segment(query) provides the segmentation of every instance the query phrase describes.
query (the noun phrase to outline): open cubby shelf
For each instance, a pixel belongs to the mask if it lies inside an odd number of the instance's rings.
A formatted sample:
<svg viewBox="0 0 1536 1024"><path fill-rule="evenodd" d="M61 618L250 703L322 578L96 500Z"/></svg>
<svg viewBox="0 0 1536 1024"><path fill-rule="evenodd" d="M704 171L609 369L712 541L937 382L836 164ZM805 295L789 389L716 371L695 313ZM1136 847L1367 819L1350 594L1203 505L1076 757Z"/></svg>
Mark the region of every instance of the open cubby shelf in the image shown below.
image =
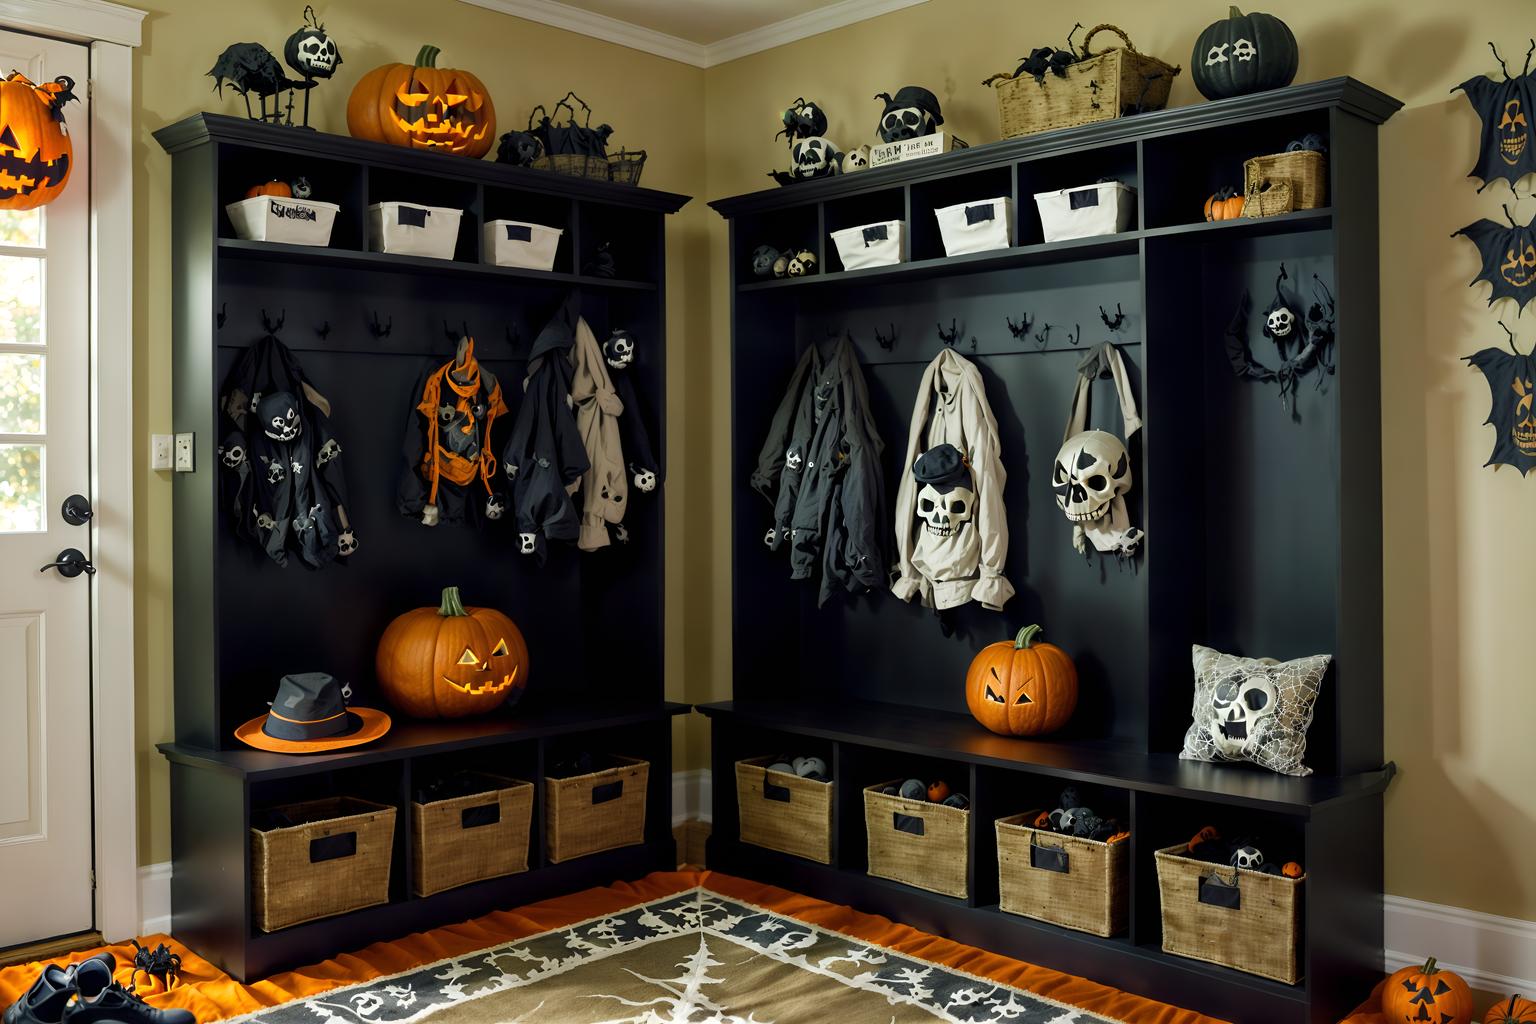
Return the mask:
<svg viewBox="0 0 1536 1024"><path fill-rule="evenodd" d="M635 502L625 519L631 543L588 554L556 544L542 568L520 554L514 521L428 528L395 510L401 435L420 369L451 359L458 333L467 327L482 365L497 375L515 416L529 347L551 315L573 290L599 339L622 325L636 338L637 358L629 370L658 457L665 467L666 357L664 219L688 201L681 196L203 113L155 132L173 160L174 426L196 438L196 470L175 477L175 740L160 747L172 766L172 926L178 938L238 978L249 979L501 906L676 866L671 829L671 718L688 707L664 701L662 642L663 487ZM460 586L466 604L497 607L516 621L530 648L528 688L519 705L478 719L426 722L396 716L392 730L375 744L301 758L249 749L233 740L234 727L266 711L282 674L321 668L352 684L360 705L385 706L374 681L374 646L387 623L409 608L433 606L446 585ZM345 449L350 516L360 541L357 554L320 572L278 567L231 533L219 502L218 395L233 359L263 334L263 316L284 322L278 337L297 355L313 385L332 401L331 426ZM250 835L252 810L327 794L359 796L397 808L389 903L264 934L252 924ZM456 768L489 769L536 784L528 872L418 898L410 895L412 781ZM544 765L577 750L642 757L651 762L643 843L552 865L544 854ZM328 247L239 240L224 210L253 183L307 176L317 198L340 205ZM372 253L367 247L367 204L392 200L463 210L453 260ZM506 268L481 264L481 224L504 217L563 229L553 271ZM614 278L583 272L602 245L615 256ZM491 444L498 456L514 418L499 420Z"/></svg>
<svg viewBox="0 0 1536 1024"><path fill-rule="evenodd" d="M711 718L714 812L709 864L894 917L905 923L1238 1022L1332 1024L1369 990L1382 968L1382 796L1395 770L1383 761L1377 127L1399 107L1398 101L1347 77L1088 125L712 202L728 221L732 308L733 700L701 708ZM952 321L961 333L954 350L979 365L999 427L1010 538L1005 574L1018 591L1002 615L969 604L937 617L881 591L817 604L816 586L791 581L785 561L762 544L771 512L748 481L781 391L806 347L848 337L864 369L889 501L897 489L916 387ZM1164 953L1154 851L1184 841L1204 823L1272 835L1307 868L1297 986ZM1127 934L1101 940L999 911L994 820L1044 804L1067 783L1104 787L1132 831ZM1202 765L1177 758L1191 715L1191 644L1261 658L1333 654L1309 735L1310 777L1285 777L1245 765ZM1048 485L1083 350L1108 339L1120 347L1144 425L1127 443L1133 472L1129 519L1147 531L1143 549L1129 564L1078 555ZM861 786L930 769L969 788L972 804L968 899L946 898L868 876ZM967 715L962 682L975 651L1032 621L1076 659L1081 691L1073 722L1048 740L993 736ZM1334 372L1301 382L1292 413L1269 386L1233 376L1222 335L1245 288L1258 312L1267 306L1281 262L1305 308L1316 273L1338 296ZM831 746L834 781L833 861L825 866L741 842L733 765L742 758ZM1204 223L1201 202L1221 184L1242 185L1242 164L1312 131L1328 138L1328 206L1267 218ZM1138 189L1130 229L1114 235L1045 243L1033 195L1113 177ZM1012 247L948 258L932 210L1000 197L1013 200ZM885 219L906 221L906 263L845 273L829 232ZM750 254L760 245L808 247L819 256L821 274L777 281L753 277ZM1093 384L1091 426L1121 429L1112 383ZM1274 348L1252 327L1254 356L1274 361ZM1100 322L1099 307L1126 314L1119 332ZM1007 322L1031 318L1033 335L1014 337Z"/></svg>

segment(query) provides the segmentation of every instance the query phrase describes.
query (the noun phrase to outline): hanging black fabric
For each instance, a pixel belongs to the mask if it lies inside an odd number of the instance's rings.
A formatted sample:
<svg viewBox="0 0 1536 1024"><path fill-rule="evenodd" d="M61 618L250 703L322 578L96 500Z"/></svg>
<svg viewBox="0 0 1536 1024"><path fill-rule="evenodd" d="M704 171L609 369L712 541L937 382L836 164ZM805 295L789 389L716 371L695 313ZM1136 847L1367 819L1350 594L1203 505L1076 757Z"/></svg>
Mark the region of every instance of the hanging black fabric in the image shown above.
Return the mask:
<svg viewBox="0 0 1536 1024"><path fill-rule="evenodd" d="M357 539L347 513L347 491L341 458L342 447L329 428L330 403L311 384L294 354L270 333L239 354L228 374L220 398L222 440L219 449L221 502L231 516L236 534L254 541L277 565L286 566L292 553L304 564L317 569L357 549Z"/></svg>
<svg viewBox="0 0 1536 1024"><path fill-rule="evenodd" d="M1464 358L1484 374L1491 392L1491 409L1485 424L1494 426L1496 431L1493 449L1486 465L1509 465L1525 474L1536 468L1536 358L1531 354L1521 354L1497 348L1487 348Z"/></svg>
<svg viewBox="0 0 1536 1024"><path fill-rule="evenodd" d="M1502 297L1516 301L1518 313L1536 294L1536 218L1523 226L1516 224L1509 209L1506 205L1504 211L1508 225L1485 218L1479 220L1452 234L1466 236L1477 248L1482 260L1482 268L1469 285L1474 285L1479 281L1487 281L1491 286L1489 306Z"/></svg>
<svg viewBox="0 0 1536 1024"><path fill-rule="evenodd" d="M1484 74L1474 77L1453 88L1462 90L1482 121L1481 140L1478 160L1468 176L1482 179L1481 191L1495 180L1507 180L1512 188L1520 178L1536 170L1536 148L1532 144L1528 122L1536 99L1536 74L1530 70L1531 51L1527 51L1525 67L1519 76L1511 76L1500 57L1504 77L1500 81ZM1531 47L1536 51L1536 40Z"/></svg>

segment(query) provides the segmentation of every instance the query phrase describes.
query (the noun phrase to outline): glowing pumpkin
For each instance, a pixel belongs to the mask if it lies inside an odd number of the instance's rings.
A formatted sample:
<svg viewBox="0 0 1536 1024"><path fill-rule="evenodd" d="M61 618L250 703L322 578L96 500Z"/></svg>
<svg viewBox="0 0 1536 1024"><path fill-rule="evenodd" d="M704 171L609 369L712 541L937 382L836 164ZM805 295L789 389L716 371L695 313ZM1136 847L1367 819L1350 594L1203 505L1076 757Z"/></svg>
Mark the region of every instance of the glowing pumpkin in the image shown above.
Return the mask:
<svg viewBox="0 0 1536 1024"><path fill-rule="evenodd" d="M0 85L0 209L28 210L40 207L56 199L69 181L73 154L72 144L63 116L63 105L73 99L73 80L64 76L38 86L18 72L12 72Z"/></svg>
<svg viewBox="0 0 1536 1024"><path fill-rule="evenodd" d="M396 618L381 636L376 655L377 682L391 705L407 715L420 718L454 718L491 712L505 703L516 703L526 688L529 658L526 643L518 627L497 609L464 607L457 587L444 588L439 608L418 608Z"/></svg>
<svg viewBox="0 0 1536 1024"><path fill-rule="evenodd" d="M1422 966L1408 966L1394 973L1383 986L1381 997L1382 1016L1388 1024L1414 1024L1419 1021L1435 1024L1470 1024L1473 1010L1472 996L1468 984L1456 974L1438 968L1433 957Z"/></svg>
<svg viewBox="0 0 1536 1024"><path fill-rule="evenodd" d="M991 644L982 650L971 663L966 678L966 698L971 713L983 726L1000 735L1029 736L1052 732L1064 726L1074 711L1077 698L1077 674L1071 658L1057 646L1035 641L1042 628L1036 624L1022 628L1014 640Z"/></svg>
<svg viewBox="0 0 1536 1024"><path fill-rule="evenodd" d="M496 138L494 105L483 83L469 71L436 68L437 46L425 45L412 65L400 63L383 65L362 76L349 97L347 113L348 130L355 137L410 148L428 149L478 158L488 153Z"/></svg>

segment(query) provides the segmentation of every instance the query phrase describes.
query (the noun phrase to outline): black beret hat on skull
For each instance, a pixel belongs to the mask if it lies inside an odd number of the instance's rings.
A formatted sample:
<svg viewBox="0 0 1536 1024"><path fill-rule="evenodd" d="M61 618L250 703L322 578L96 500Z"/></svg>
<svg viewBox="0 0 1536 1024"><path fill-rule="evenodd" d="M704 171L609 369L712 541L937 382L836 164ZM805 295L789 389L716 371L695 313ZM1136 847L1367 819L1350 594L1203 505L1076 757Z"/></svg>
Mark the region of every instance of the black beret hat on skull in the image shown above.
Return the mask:
<svg viewBox="0 0 1536 1024"><path fill-rule="evenodd" d="M966 459L954 445L944 443L927 450L915 461L912 472L918 483L931 486L940 493L947 493L958 486L971 487L971 470Z"/></svg>
<svg viewBox="0 0 1536 1024"><path fill-rule="evenodd" d="M944 124L940 104L934 93L924 87L909 85L901 88L893 97L883 93L875 97L885 99L885 112L897 109L912 107L922 110L931 115L935 126Z"/></svg>

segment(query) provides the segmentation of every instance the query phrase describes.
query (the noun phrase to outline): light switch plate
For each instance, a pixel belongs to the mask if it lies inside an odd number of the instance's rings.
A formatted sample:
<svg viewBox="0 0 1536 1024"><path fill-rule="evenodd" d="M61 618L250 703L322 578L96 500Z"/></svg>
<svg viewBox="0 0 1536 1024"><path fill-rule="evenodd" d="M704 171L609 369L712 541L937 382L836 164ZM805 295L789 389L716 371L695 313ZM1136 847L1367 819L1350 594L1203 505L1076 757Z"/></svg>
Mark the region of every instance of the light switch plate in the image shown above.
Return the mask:
<svg viewBox="0 0 1536 1024"><path fill-rule="evenodd" d="M194 471L194 447L193 443L194 435L190 433L179 433L175 435L175 472L180 473L189 473Z"/></svg>
<svg viewBox="0 0 1536 1024"><path fill-rule="evenodd" d="M160 471L173 469L173 434L154 434L151 438L151 469Z"/></svg>

